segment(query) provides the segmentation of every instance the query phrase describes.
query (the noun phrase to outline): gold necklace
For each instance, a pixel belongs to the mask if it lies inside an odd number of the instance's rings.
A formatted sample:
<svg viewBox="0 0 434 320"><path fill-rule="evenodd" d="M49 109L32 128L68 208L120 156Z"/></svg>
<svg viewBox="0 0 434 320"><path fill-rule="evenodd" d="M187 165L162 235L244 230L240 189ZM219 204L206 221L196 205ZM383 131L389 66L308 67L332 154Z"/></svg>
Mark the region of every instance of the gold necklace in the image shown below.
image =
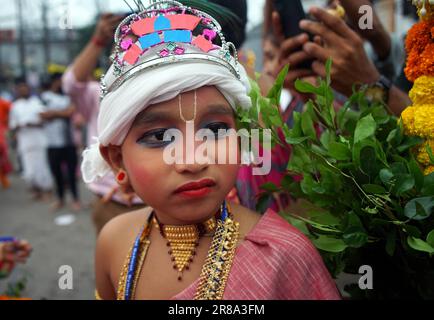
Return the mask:
<svg viewBox="0 0 434 320"><path fill-rule="evenodd" d="M227 204L228 217L222 219L220 218L213 222L209 220L198 227L204 226L204 230L213 231L213 237L209 251L201 272L198 285L194 299L197 300L220 300L222 299L234 258L235 252L239 237L239 223L234 221L231 212L229 204ZM134 299L135 292L150 243L149 236L152 224L151 222L154 215L153 213L145 226L140 233L140 248L138 254L138 262L136 265L131 294L128 299ZM132 248L131 248L120 275L117 291L117 300L126 300L126 280L129 267L131 266ZM226 206L226 203L223 203L220 214Z"/></svg>
<svg viewBox="0 0 434 320"><path fill-rule="evenodd" d="M178 280L182 281L184 270L189 270L190 265L193 261L193 258L196 254L196 249L199 244L200 237L206 234L209 234L214 232L217 226L216 218L214 216L201 224L196 225L176 226L164 225L159 222L154 214L152 221L160 232L160 233L167 242L168 252L171 257L173 264L173 268L178 271Z"/></svg>

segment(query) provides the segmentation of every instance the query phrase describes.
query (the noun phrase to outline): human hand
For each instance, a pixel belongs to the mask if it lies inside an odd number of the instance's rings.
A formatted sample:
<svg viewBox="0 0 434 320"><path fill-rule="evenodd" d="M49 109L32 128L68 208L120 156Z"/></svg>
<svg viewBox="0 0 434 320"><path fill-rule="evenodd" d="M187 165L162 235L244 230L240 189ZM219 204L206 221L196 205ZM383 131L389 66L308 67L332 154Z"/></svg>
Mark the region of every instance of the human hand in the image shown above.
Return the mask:
<svg viewBox="0 0 434 320"><path fill-rule="evenodd" d="M390 35L386 30L380 19L373 8L372 1L370 0L353 0L349 1L337 1L337 3L345 9L347 21L359 35L371 43L379 59L384 60L389 56L392 44L392 41ZM362 6L368 6L372 8L372 28L359 28L359 22L361 18L359 11Z"/></svg>
<svg viewBox="0 0 434 320"><path fill-rule="evenodd" d="M113 38L113 35L115 30L124 17L122 16L116 15L109 13L105 13L107 14L102 14L95 29L93 37L100 43L110 44Z"/></svg>
<svg viewBox="0 0 434 320"><path fill-rule="evenodd" d="M287 65L291 65L289 71L284 83L284 87L288 89L293 93L296 93L295 90L294 84L297 79L301 79L305 80L310 79L316 75L312 69L299 68L298 66L304 62L310 60L313 56L301 49L309 41L309 37L306 32L294 37L285 39L279 13L275 11L272 15L273 32L277 42L281 44L279 50L278 56L279 55L277 67L273 73L274 78L276 78L281 70ZM300 94L303 100L308 100L308 97Z"/></svg>
<svg viewBox="0 0 434 320"><path fill-rule="evenodd" d="M331 72L332 84L333 88L343 94L349 96L352 94L352 88L354 84L369 84L374 83L379 79L380 75L378 71L364 50L363 41L359 35L355 32L341 19L328 13L322 9L315 7L310 9L310 14L318 21L302 20L300 24L301 29L320 37L323 44L323 47L317 42L308 42L304 44L303 49L305 52L317 60L311 65L313 70L319 77L326 77L326 72L325 63L330 57L334 61Z"/></svg>

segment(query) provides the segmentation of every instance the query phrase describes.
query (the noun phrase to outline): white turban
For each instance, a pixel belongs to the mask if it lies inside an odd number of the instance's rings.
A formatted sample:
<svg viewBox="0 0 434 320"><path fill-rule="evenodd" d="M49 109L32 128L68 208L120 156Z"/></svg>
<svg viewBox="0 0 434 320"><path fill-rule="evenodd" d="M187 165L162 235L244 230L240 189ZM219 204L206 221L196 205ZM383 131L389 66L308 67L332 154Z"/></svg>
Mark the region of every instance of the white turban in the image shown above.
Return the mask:
<svg viewBox="0 0 434 320"><path fill-rule="evenodd" d="M137 115L151 105L170 100L182 93L194 90L206 86L215 86L225 97L234 110L238 107L251 108L251 101L248 95L250 89L249 80L243 67L239 65L241 81L225 67L216 63L199 60L194 62L179 62L146 70L122 84L118 89L107 94L102 101L98 121L98 133L97 142L84 151L81 169L84 181L90 183L108 173L111 169L102 157L99 150L100 145L104 146L113 145L121 145L126 137ZM114 79L113 65L105 78L106 83L112 83Z"/></svg>

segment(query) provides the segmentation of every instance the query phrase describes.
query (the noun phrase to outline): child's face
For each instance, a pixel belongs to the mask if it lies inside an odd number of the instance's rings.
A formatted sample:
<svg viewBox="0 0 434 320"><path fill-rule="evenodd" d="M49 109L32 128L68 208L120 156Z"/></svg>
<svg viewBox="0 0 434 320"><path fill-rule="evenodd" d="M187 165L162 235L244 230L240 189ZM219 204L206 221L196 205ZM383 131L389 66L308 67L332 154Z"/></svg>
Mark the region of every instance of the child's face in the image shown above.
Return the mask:
<svg viewBox="0 0 434 320"><path fill-rule="evenodd" d="M225 197L234 186L239 168L238 164L229 164L228 159L222 164L198 164L195 159L192 164L187 164L187 155L196 152L200 146L205 144L202 140L194 142L194 136L188 137L186 121L194 119L194 134L200 129L209 129L215 133L215 145L210 153L205 155L207 159L217 161L218 154L226 154L228 158L235 153L238 162L238 145L228 144L229 137L218 133L218 129L235 129L234 112L222 94L214 87L202 87L196 91L197 95L197 108L195 117L194 98L194 91L181 94L182 117L179 106L179 97L169 101L153 105L137 116L132 127L120 149L121 165L127 173L132 187L138 196L148 205L156 210L163 223L189 223L202 220L218 210ZM168 164L164 152L168 146L174 148L177 144L183 152L178 160L183 164ZM178 129L182 134L182 139L174 142L163 142L164 132L169 129ZM203 182L203 185L186 186L187 191L181 192L180 188L191 182ZM191 148L186 147L191 143Z"/></svg>

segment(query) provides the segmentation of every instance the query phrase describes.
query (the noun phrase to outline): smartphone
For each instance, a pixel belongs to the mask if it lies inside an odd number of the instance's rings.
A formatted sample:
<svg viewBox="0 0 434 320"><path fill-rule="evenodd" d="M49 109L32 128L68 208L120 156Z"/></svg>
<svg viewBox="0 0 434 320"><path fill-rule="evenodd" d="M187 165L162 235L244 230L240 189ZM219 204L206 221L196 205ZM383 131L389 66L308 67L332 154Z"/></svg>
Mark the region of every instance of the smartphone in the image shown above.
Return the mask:
<svg viewBox="0 0 434 320"><path fill-rule="evenodd" d="M304 10L301 0L274 0L274 9L279 13L283 31L285 38L290 38L306 32L299 27L300 21L307 18L307 16ZM297 66L297 68L302 69L310 69L313 62L313 59L305 61ZM309 37L312 42L313 36L309 34Z"/></svg>

